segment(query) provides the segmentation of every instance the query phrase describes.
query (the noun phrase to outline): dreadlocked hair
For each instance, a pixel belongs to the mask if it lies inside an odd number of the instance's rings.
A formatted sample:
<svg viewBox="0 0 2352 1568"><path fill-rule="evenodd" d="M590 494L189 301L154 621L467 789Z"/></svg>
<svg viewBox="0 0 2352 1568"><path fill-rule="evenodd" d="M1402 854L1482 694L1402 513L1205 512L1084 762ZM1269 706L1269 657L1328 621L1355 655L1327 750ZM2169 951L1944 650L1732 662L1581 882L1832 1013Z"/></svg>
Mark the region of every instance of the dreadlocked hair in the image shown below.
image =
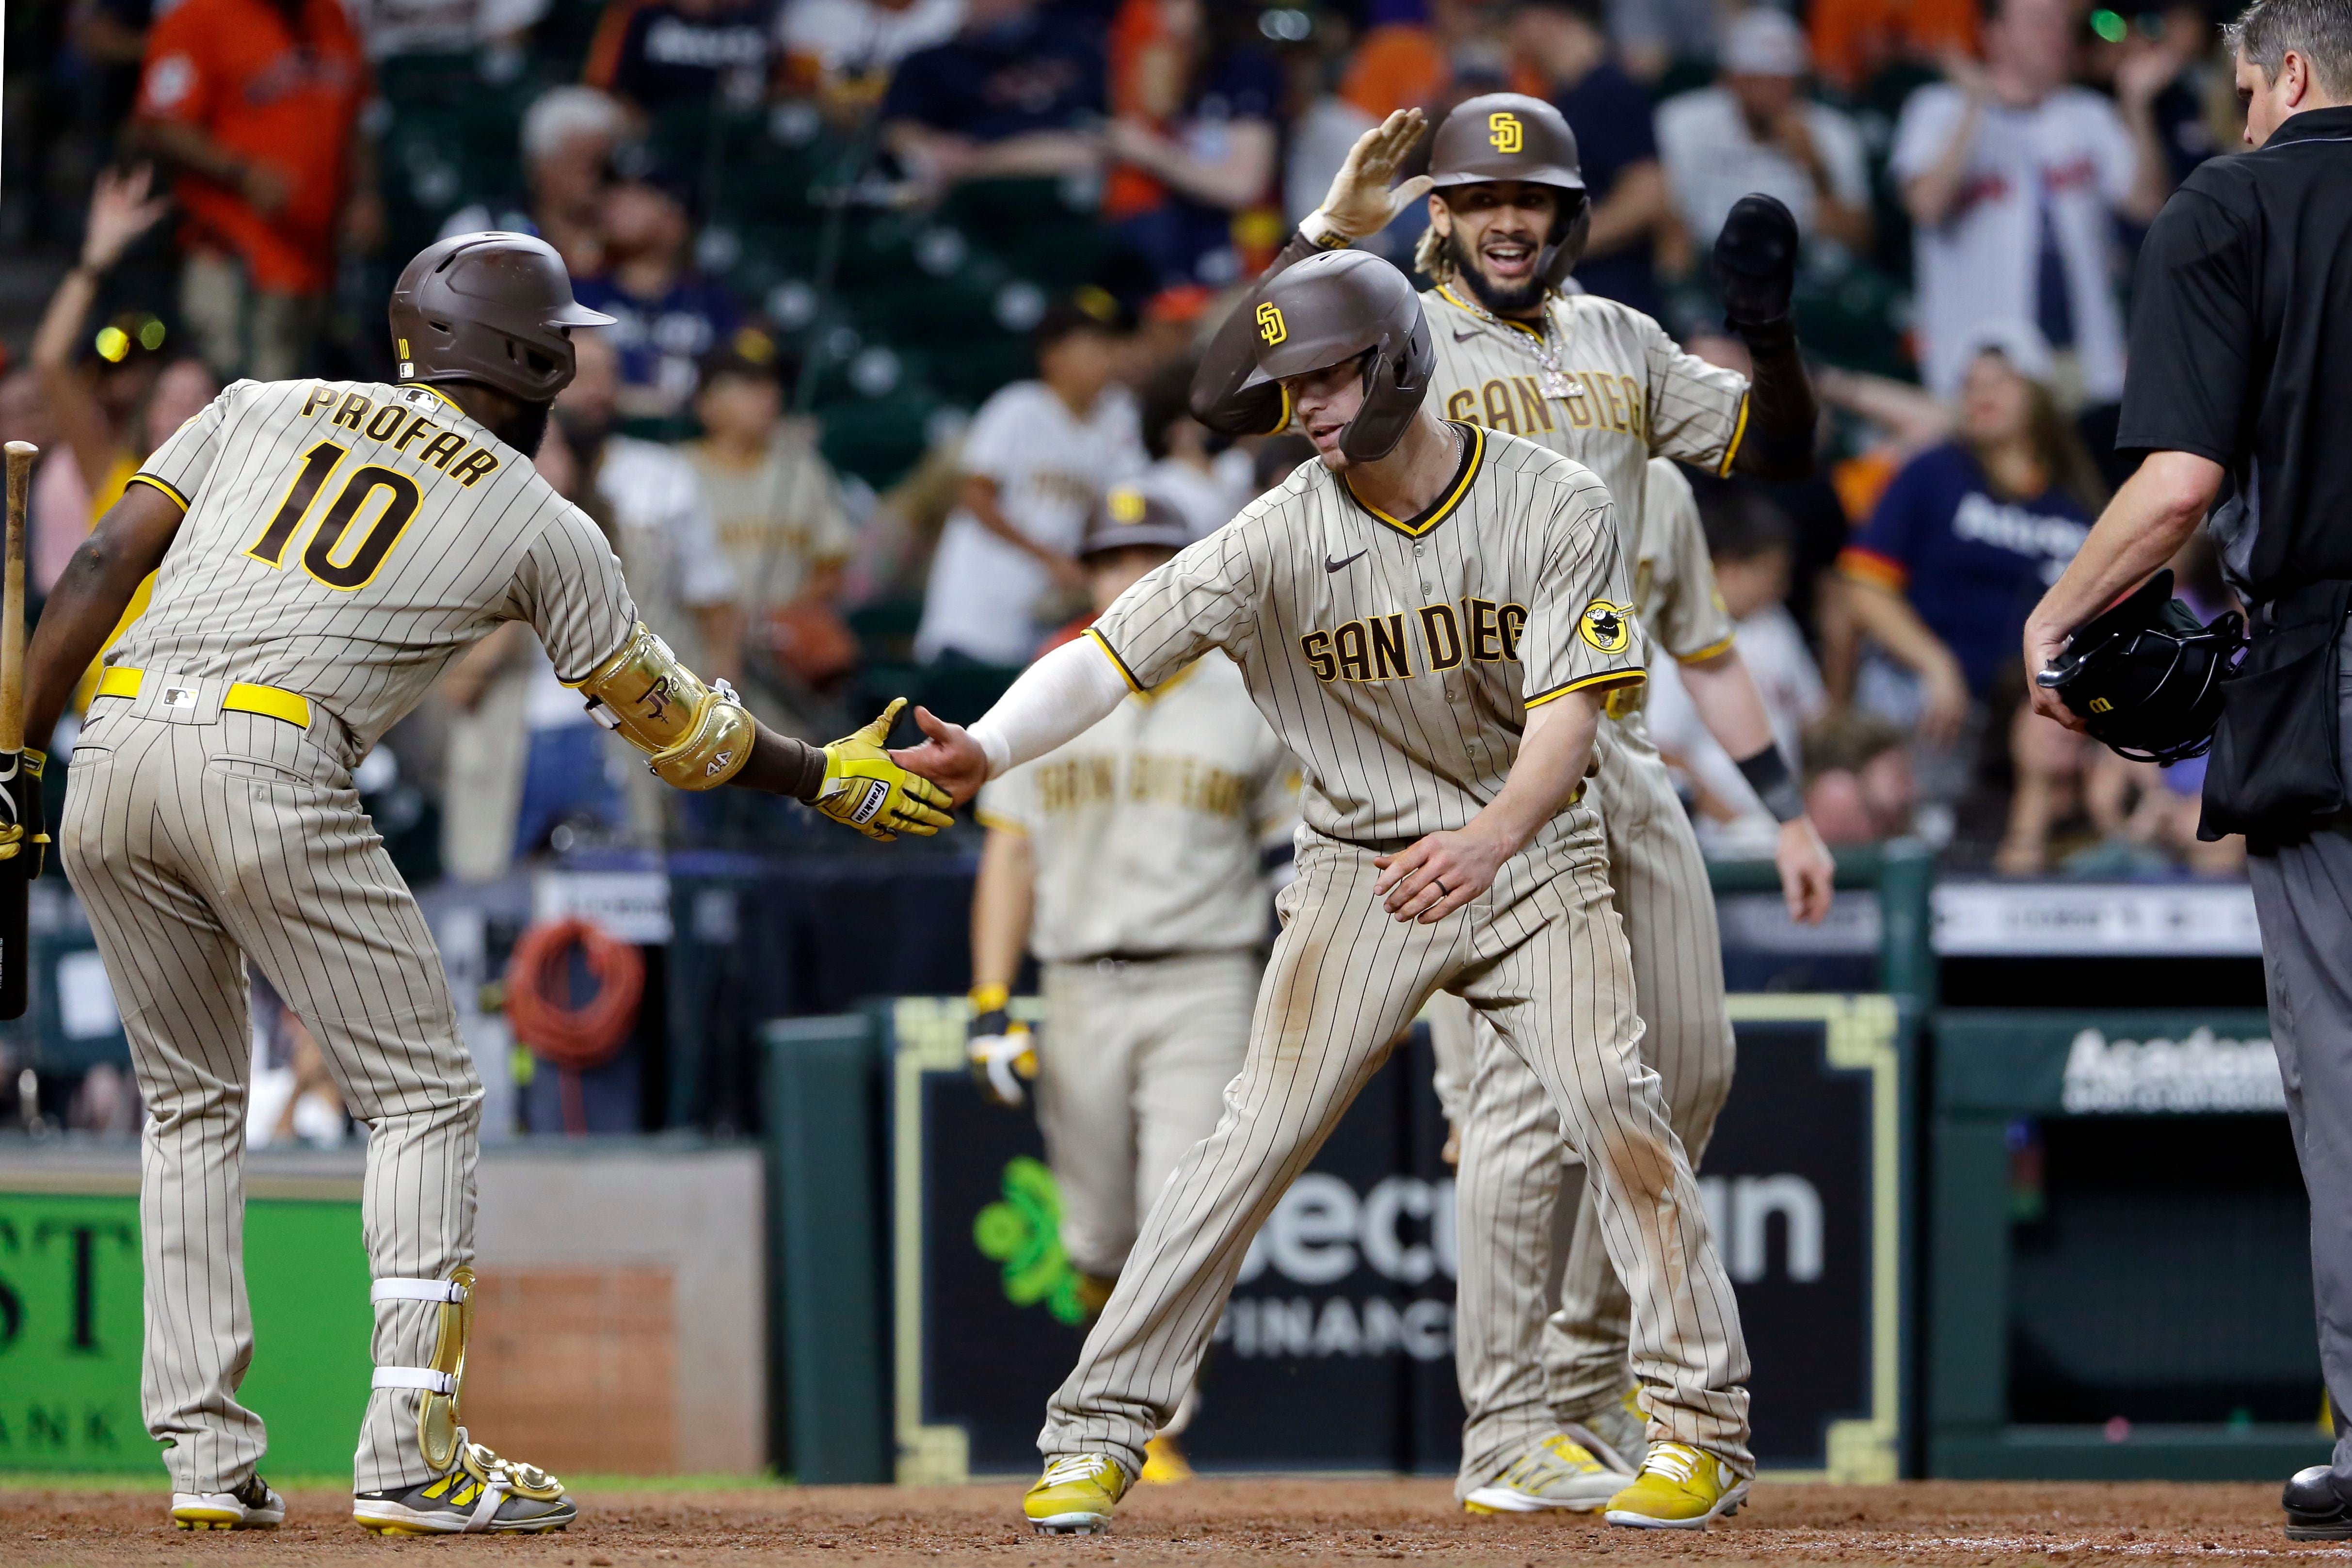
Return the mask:
<svg viewBox="0 0 2352 1568"><path fill-rule="evenodd" d="M1445 258L1445 242L1433 226L1423 230L1417 242L1412 260L1415 269L1433 282L1444 282L1450 268Z"/></svg>

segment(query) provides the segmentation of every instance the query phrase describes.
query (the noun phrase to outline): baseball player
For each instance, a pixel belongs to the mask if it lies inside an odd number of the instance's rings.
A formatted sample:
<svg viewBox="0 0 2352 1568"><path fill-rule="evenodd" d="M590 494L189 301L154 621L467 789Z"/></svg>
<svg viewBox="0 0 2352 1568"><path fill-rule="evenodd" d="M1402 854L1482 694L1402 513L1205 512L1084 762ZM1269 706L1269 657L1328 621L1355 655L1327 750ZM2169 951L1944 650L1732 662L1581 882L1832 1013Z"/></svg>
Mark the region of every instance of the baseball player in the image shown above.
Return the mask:
<svg viewBox="0 0 2352 1568"><path fill-rule="evenodd" d="M149 1116L143 1133L144 1411L173 1482L173 1520L184 1528L275 1526L285 1506L258 1475L265 1426L236 1395L254 1350L241 1265L243 1121L249 1068L246 966L257 966L317 1037L346 1104L371 1127L363 1199L377 1363L354 1459L355 1519L385 1533L535 1532L565 1526L576 1509L554 1478L468 1441L459 1409L473 1279L476 1158L481 1096L427 927L359 805L350 771L457 655L508 619L530 623L569 683L672 784L695 790L730 784L797 796L875 837L937 831L946 796L893 764L880 748L891 716L821 751L757 726L725 687L708 688L639 625L619 566L593 521L541 479L529 458L574 363L569 331L610 321L576 304L561 258L536 237L492 232L441 240L408 264L390 303L400 383L237 382L163 445L77 552L48 599L28 657L26 734L47 738L74 683L143 576L157 573L150 607L114 647L74 752L60 844L123 1016Z"/></svg>
<svg viewBox="0 0 2352 1568"><path fill-rule="evenodd" d="M1633 984L1596 814L1579 797L1604 695L1641 681L1643 642L1630 612L1611 499L1590 468L1520 437L1441 417L1428 396L1436 357L1418 299L1402 274L1374 257L1348 251L1305 260L1270 281L1249 310L1258 345L1252 385L1290 408L1320 458L1127 593L1077 645L1040 659L969 733L919 713L929 741L897 759L964 798L986 778L1050 749L1213 647L1234 658L1255 702L1307 772L1296 879L1276 902L1285 922L1258 998L1248 1050L1216 1130L1186 1155L1146 1217L1131 1258L1075 1370L1053 1398L1039 1447L1049 1462L1024 1510L1049 1531L1104 1529L1150 1436L1188 1385L1254 1233L1432 993L1460 994L1545 1087L1559 1121L1588 1163L1601 1236L1631 1290L1633 1354L1657 1443L1608 1514L1621 1524L1698 1526L1739 1506L1748 1487L1746 1356L1736 1310L1654 1072L1642 1063Z"/></svg>
<svg viewBox="0 0 2352 1568"><path fill-rule="evenodd" d="M1435 187L1416 265L1432 279L1433 399L1448 416L1533 440L1586 464L1614 497L1634 617L1679 665L1702 715L1783 824L1777 856L1792 915L1816 921L1827 912L1833 863L1809 820L1717 592L1688 486L1659 457L1779 475L1809 470L1815 409L1788 317L1797 234L1784 207L1766 197L1745 198L1718 241L1715 266L1733 325L1751 344L1755 382L1682 353L1654 321L1624 305L1563 289L1590 222L1572 132L1550 103L1507 92L1466 100L1438 128L1428 175L1390 191L1387 181L1423 130L1418 110L1401 111L1358 141L1321 209L1308 217L1268 274L1385 226L1399 207ZM1562 1152L1540 1080L1497 1039L1440 1002L1434 1034L1466 1091L1459 1126L1457 1367L1467 1415L1456 1495L1475 1512L1600 1508L1627 1484L1645 1447L1639 1411L1628 1407L1627 1302L1588 1204L1577 1220L1558 1313L1545 1328L1545 1295ZM1729 1089L1734 1056L1712 892L1693 830L1640 718L1641 688L1612 693L1596 742L1593 800L1606 831L1610 876L1633 963L1645 1060L1659 1072L1674 1127L1696 1164ZM1221 331L1195 383L1195 411L1212 426L1237 434L1287 426L1292 416L1276 389L1252 382L1253 322L1244 308ZM1674 493L1652 499L1660 468Z"/></svg>
<svg viewBox="0 0 2352 1568"><path fill-rule="evenodd" d="M1269 909L1266 861L1286 862L1297 816L1297 765L1256 710L1234 663L1213 652L1144 693L1129 694L1109 717L1060 748L992 779L978 795L974 814L987 828L972 910L971 1065L984 1090L1009 1106L1022 1103L1021 1062L1037 1074L1037 1117L1062 1204L1061 1237L1090 1312L1099 1312L1125 1263L1141 1216L1182 1154L1215 1127L1223 1089L1240 1070ZM1162 500L1126 487L1112 490L1079 550L1097 614L1193 540L1186 517ZM1048 1021L1040 1043L1005 1013L1024 946L1040 957ZM1177 1442L1190 1402L1148 1446L1140 1479L1172 1482L1190 1474Z"/></svg>

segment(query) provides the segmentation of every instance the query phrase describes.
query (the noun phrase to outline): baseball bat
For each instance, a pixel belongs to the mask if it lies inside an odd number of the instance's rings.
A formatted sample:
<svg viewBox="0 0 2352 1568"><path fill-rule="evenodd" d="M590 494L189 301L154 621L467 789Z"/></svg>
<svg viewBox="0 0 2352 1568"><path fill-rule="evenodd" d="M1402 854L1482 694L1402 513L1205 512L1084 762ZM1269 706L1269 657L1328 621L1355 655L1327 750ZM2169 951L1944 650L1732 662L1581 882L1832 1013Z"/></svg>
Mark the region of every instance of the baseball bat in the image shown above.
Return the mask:
<svg viewBox="0 0 2352 1568"><path fill-rule="evenodd" d="M0 582L0 784L13 788L21 764L24 745L25 592L26 571L26 516L30 471L39 448L24 441L8 441L5 447L5 582ZM23 834L16 855L0 863L0 1020L21 1018L26 1011L31 967L27 933L28 876L35 849L29 839L45 829L43 823L18 823Z"/></svg>

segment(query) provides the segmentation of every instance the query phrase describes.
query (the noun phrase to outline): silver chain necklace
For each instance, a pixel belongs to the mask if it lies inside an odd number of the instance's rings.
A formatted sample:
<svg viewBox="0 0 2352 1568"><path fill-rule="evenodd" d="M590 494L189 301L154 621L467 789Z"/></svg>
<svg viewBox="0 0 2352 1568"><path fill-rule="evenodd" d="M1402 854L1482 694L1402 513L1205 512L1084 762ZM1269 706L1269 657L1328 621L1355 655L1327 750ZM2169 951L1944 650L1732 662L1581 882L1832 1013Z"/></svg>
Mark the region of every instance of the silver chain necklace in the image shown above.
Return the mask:
<svg viewBox="0 0 2352 1568"><path fill-rule="evenodd" d="M1548 303L1541 312L1542 329L1539 333L1517 323L1504 323L1482 304L1467 286L1450 282L1440 285L1440 291L1450 301L1488 325L1502 329L1504 336L1532 354L1539 367L1538 386L1544 396L1564 398L1577 395L1561 363L1553 342L1553 324Z"/></svg>

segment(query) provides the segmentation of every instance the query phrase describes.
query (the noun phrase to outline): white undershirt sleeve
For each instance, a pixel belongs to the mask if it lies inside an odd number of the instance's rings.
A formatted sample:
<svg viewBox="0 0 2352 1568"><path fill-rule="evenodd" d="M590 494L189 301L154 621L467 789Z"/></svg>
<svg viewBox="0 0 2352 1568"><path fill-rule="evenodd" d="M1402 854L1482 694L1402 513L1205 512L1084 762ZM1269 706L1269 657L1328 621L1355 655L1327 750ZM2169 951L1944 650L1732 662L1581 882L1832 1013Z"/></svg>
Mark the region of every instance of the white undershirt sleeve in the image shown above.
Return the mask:
<svg viewBox="0 0 2352 1568"><path fill-rule="evenodd" d="M971 725L969 732L988 755L990 778L1059 747L1110 714L1129 693L1127 682L1101 645L1093 637L1081 637L1045 655L1025 670L984 716Z"/></svg>

